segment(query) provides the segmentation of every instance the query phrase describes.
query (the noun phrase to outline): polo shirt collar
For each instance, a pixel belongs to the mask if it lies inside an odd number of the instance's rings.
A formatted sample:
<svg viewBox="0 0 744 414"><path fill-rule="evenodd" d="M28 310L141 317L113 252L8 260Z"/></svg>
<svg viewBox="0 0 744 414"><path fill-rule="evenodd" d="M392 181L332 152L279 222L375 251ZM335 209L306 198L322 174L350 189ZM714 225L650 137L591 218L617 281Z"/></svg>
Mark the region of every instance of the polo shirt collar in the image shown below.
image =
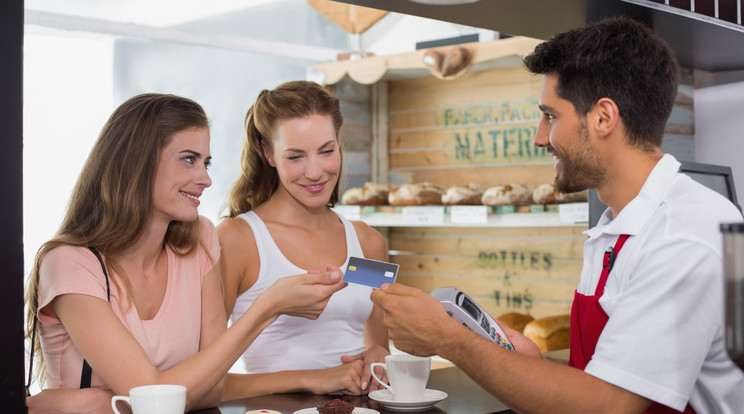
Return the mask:
<svg viewBox="0 0 744 414"><path fill-rule="evenodd" d="M609 207L604 213L596 226L584 232L591 238L606 234L617 235L624 234L637 235L655 213L663 201L681 165L671 154L664 154L654 167L647 178L638 195L626 205L617 217L611 221L611 212Z"/></svg>

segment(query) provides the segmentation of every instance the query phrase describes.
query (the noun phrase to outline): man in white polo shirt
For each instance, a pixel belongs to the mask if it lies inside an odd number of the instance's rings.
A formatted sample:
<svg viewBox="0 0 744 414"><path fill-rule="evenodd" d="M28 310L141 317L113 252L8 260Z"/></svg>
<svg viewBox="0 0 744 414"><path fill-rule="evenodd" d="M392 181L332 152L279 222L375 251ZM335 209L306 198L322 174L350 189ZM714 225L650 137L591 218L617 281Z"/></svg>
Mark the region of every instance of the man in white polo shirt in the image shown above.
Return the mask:
<svg viewBox="0 0 744 414"><path fill-rule="evenodd" d="M386 311L385 323L397 348L418 355L439 355L455 363L508 406L519 412L611 413L744 413L744 375L727 355L723 326L723 268L720 223L742 221L742 214L730 201L679 172L680 162L660 149L665 126L674 104L680 69L668 45L645 26L627 18L612 18L554 36L524 59L528 70L544 76L539 101L543 116L534 142L555 156L556 186L564 194L596 187L600 199L609 206L596 227L588 230L584 251L584 264L572 307L570 360L567 366L540 358L533 343L517 332L506 330L518 353L509 352L469 331L446 314L440 303L425 292L398 284L386 285L372 293L372 299Z"/></svg>

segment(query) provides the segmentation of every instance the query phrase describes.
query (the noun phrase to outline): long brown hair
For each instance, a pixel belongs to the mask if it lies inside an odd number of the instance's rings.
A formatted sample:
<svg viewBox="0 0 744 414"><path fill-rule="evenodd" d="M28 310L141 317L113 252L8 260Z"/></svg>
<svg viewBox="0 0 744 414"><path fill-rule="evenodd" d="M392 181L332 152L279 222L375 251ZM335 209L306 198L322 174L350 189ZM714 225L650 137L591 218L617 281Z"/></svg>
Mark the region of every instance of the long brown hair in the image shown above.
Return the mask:
<svg viewBox="0 0 744 414"><path fill-rule="evenodd" d="M110 116L92 149L73 190L65 216L55 237L43 244L37 253L30 275L26 294L27 312L27 337L33 337L35 317L38 311L39 269L46 254L55 248L63 245L95 247L106 259L106 265L115 284L121 290L121 282L129 300L129 281L116 263L117 254L132 246L142 235L148 223L152 209L155 175L162 150L171 140L174 134L187 129L208 127L208 120L202 107L192 100L168 94L142 94L131 98L119 106ZM189 255L199 247L199 224L197 220L192 222L171 221L163 242L180 255ZM43 377L43 358L37 333L31 351L38 355L36 367L37 377Z"/></svg>
<svg viewBox="0 0 744 414"><path fill-rule="evenodd" d="M241 175L229 193L226 205L230 218L253 209L269 199L279 186L279 178L276 169L267 162L261 142L272 147L272 140L275 129L279 122L291 119L300 118L316 114L329 116L333 123L342 158L341 144L339 134L343 121L338 98L319 84L307 81L292 81L281 84L275 90L263 90L246 114L245 121L246 140L241 157ZM329 207L338 202L341 170L329 202Z"/></svg>

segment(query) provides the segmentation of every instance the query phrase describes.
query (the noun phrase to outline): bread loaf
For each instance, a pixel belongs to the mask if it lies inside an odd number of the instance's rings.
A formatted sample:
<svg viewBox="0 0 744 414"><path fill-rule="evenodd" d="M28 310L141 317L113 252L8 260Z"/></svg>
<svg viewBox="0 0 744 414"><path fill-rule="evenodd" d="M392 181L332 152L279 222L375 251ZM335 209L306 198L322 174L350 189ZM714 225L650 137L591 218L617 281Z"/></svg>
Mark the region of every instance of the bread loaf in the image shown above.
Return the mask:
<svg viewBox="0 0 744 414"><path fill-rule="evenodd" d="M558 202L568 203L577 202L584 202L588 201L588 190L581 191L572 193L560 193L558 197Z"/></svg>
<svg viewBox="0 0 744 414"><path fill-rule="evenodd" d="M362 191L362 199L361 204L366 205L383 205L387 204L387 200L390 188L388 184L380 184L368 182L363 185Z"/></svg>
<svg viewBox="0 0 744 414"><path fill-rule="evenodd" d="M474 183L471 183L466 186L453 186L448 188L442 196L442 204L449 205L481 205L481 198L485 190L482 186Z"/></svg>
<svg viewBox="0 0 744 414"><path fill-rule="evenodd" d="M554 184L542 184L535 189L532 196L534 203L541 204L563 203L578 202L584 202L588 200L588 190L572 193L561 193L555 188Z"/></svg>
<svg viewBox="0 0 744 414"><path fill-rule="evenodd" d="M362 188L357 187L353 187L346 190L343 194L341 198L341 204L348 205L357 205L362 204L363 197Z"/></svg>
<svg viewBox="0 0 744 414"><path fill-rule="evenodd" d="M389 194L388 200L389 204L397 206L430 205L441 205L444 191L441 187L431 183L423 182L425 183L408 184L404 184L393 190Z"/></svg>
<svg viewBox="0 0 744 414"><path fill-rule="evenodd" d="M484 205L494 206L503 205L526 204L532 203L532 188L519 184L508 184L506 185L499 185L486 189L481 200Z"/></svg>
<svg viewBox="0 0 744 414"><path fill-rule="evenodd" d="M515 312L511 312L500 315L497 319L500 323L501 322L508 327L515 330L522 333L526 325L526 324L534 320L532 316L525 314Z"/></svg>
<svg viewBox="0 0 744 414"><path fill-rule="evenodd" d="M537 344L540 349L543 353L548 351L569 348L570 344L570 315L557 315L536 319L526 324L524 328L523 334Z"/></svg>
<svg viewBox="0 0 744 414"><path fill-rule="evenodd" d="M560 194L552 183L539 185L534 191L532 197L534 203L541 204L551 204L556 203Z"/></svg>

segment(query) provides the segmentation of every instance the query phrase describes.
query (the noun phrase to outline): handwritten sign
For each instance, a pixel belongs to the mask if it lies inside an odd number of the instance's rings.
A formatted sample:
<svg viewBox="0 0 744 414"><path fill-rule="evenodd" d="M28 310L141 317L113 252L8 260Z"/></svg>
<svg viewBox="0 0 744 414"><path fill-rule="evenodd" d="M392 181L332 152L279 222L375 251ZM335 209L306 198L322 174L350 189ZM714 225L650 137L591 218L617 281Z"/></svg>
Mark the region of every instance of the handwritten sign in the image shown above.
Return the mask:
<svg viewBox="0 0 744 414"><path fill-rule="evenodd" d="M404 224L413 225L438 225L444 222L444 206L408 206L402 208L402 219Z"/></svg>
<svg viewBox="0 0 744 414"><path fill-rule="evenodd" d="M451 223L464 224L483 224L487 223L488 217L488 206L452 206L450 209L450 219Z"/></svg>
<svg viewBox="0 0 744 414"><path fill-rule="evenodd" d="M570 203L568 204L559 204L558 208L559 212L559 220L564 223L583 223L588 222L588 203Z"/></svg>
<svg viewBox="0 0 744 414"><path fill-rule="evenodd" d="M361 207L357 205L336 205L331 209L344 217L348 220L361 220Z"/></svg>

